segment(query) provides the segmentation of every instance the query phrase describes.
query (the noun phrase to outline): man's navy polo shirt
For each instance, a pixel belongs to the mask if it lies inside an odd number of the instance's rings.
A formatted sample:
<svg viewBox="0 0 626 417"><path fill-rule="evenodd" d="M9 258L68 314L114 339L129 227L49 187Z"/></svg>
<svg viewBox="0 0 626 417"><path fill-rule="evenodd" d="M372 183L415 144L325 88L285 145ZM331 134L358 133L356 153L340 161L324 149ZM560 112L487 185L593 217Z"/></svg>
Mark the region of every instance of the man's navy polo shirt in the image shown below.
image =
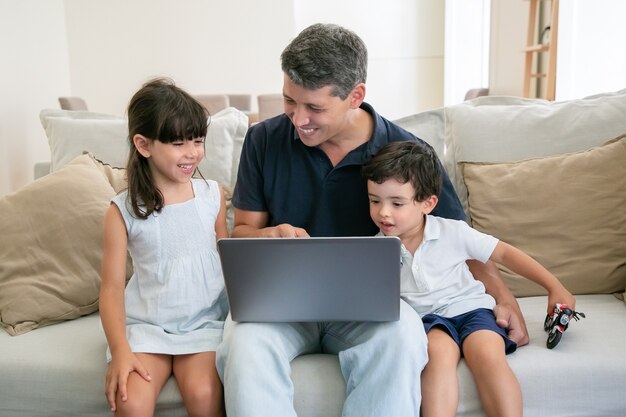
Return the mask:
<svg viewBox="0 0 626 417"><path fill-rule="evenodd" d="M334 168L325 153L316 147L308 147L301 142L289 118L284 114L264 121L251 127L247 132L241 156L237 181L232 201L234 206L242 210L267 212L269 216L268 226L275 226L284 223L303 228L312 236L362 236L375 235L378 231L369 214L369 206L366 182L362 175L362 166L383 146L391 141L416 140L428 147L425 142L377 114L370 105L364 103L360 107L372 115L374 122L373 134L369 141L353 150ZM453 219L465 219L460 202L446 173L438 205L432 214Z"/></svg>

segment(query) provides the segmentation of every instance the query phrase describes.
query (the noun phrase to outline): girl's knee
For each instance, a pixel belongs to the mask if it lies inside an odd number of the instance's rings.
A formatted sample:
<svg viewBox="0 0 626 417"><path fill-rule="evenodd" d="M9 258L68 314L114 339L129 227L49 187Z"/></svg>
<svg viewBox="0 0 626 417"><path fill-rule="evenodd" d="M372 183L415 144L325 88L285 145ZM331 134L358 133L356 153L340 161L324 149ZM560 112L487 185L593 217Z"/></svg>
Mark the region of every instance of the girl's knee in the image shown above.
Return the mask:
<svg viewBox="0 0 626 417"><path fill-rule="evenodd" d="M184 402L190 416L202 415L205 416L222 415L223 405L223 394L222 385L218 383L212 383L210 384L195 384L191 387L186 388L186 392L183 395Z"/></svg>
<svg viewBox="0 0 626 417"><path fill-rule="evenodd" d="M149 417L153 416L155 407L154 400L141 395L137 393L129 393L126 401L122 401L120 397L117 398L116 403L117 410L115 414L116 417L126 417L124 416L140 417L144 416Z"/></svg>

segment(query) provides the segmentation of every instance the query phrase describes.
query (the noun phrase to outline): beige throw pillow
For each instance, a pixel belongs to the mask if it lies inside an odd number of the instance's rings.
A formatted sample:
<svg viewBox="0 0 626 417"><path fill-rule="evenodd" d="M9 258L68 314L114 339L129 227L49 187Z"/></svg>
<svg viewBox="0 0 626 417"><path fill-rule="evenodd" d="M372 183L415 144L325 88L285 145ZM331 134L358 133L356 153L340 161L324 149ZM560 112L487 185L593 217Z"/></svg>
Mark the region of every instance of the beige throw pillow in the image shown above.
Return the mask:
<svg viewBox="0 0 626 417"><path fill-rule="evenodd" d="M461 170L468 193L469 211L473 227L490 234L525 251L558 277L573 294L609 293L624 291L626 284L626 134L601 146L580 152L508 163L461 163ZM543 288L503 269L503 277L515 296L528 296L545 294Z"/></svg>
<svg viewBox="0 0 626 417"><path fill-rule="evenodd" d="M0 324L10 335L18 335L42 326L92 313L97 310L102 250L102 225L104 213L115 193L107 177L113 178L119 187L123 182L123 171L116 171L99 163L89 155L81 155L60 169L30 184L18 191L0 199L0 305Z"/></svg>

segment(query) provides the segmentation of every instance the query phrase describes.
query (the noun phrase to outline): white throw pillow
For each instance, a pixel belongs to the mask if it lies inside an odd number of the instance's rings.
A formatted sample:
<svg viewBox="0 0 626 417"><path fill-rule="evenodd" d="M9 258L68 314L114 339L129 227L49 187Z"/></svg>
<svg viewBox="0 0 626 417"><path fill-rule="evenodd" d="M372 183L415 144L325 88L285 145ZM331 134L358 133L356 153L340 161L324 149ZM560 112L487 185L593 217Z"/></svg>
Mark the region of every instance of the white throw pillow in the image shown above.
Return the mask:
<svg viewBox="0 0 626 417"><path fill-rule="evenodd" d="M128 133L126 119L116 116L85 111L74 111L51 109L41 110L40 119L48 139L51 153L50 172L57 171L85 151L91 152L98 159L116 167L125 167L128 151L128 143L127 139Z"/></svg>
<svg viewBox="0 0 626 417"><path fill-rule="evenodd" d="M425 141L432 146L441 160L444 161L445 151L444 139L445 137L444 112L444 107L432 110L423 112L417 114L404 117L393 122L419 138Z"/></svg>
<svg viewBox="0 0 626 417"><path fill-rule="evenodd" d="M126 118L84 111L74 111L51 109L41 110L40 118L48 139L51 152L51 173L58 170L85 151L90 152L99 160L116 167L125 167L128 153L128 134ZM231 107L212 115L206 139L206 156L200 166L200 171L205 178L213 179L222 184L234 187L241 149L248 124L247 116L243 112Z"/></svg>

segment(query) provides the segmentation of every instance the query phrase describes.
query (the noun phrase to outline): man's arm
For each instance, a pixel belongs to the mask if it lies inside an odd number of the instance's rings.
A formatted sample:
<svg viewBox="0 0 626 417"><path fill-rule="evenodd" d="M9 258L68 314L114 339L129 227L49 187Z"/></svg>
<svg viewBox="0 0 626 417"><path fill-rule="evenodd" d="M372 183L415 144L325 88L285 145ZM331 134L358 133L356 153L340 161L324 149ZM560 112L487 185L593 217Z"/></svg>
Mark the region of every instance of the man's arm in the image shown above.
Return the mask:
<svg viewBox="0 0 626 417"><path fill-rule="evenodd" d="M467 263L473 276L484 284L487 292L495 298L497 304L493 311L498 325L508 330L509 334L509 338L521 346L529 343L529 339L528 332L525 321L518 303L515 298L504 283L494 262L490 261L483 263L479 261L468 261Z"/></svg>
<svg viewBox="0 0 626 417"><path fill-rule="evenodd" d="M295 227L289 224L282 224L268 228L269 216L267 212L242 210L235 208L235 212L234 227L230 236L237 238L272 237L309 237L308 233L304 229Z"/></svg>

